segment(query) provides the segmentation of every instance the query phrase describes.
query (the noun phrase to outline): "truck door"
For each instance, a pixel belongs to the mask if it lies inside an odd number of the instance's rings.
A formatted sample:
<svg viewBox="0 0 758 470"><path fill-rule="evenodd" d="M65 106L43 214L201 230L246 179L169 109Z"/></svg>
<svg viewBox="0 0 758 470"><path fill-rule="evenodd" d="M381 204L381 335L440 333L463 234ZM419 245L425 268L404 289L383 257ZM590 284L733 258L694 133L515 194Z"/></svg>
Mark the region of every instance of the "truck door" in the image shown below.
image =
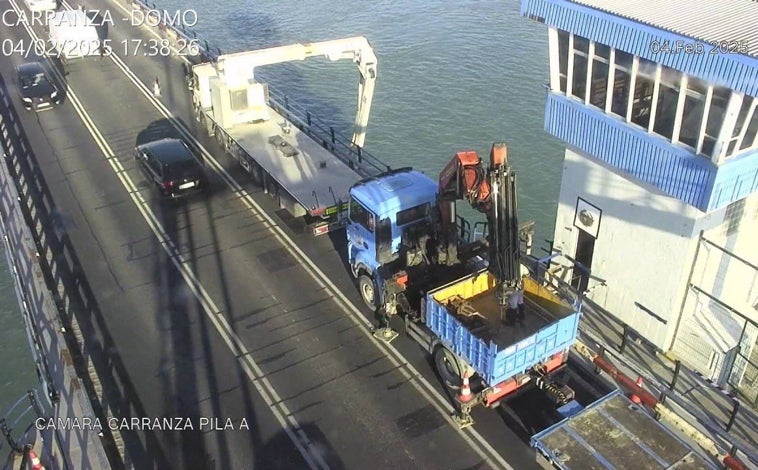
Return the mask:
<svg viewBox="0 0 758 470"><path fill-rule="evenodd" d="M376 225L376 216L355 198L351 197L348 216L349 222L347 227L348 253L350 264L354 266L362 262L372 269L377 266L376 253L375 249L376 245L375 235Z"/></svg>

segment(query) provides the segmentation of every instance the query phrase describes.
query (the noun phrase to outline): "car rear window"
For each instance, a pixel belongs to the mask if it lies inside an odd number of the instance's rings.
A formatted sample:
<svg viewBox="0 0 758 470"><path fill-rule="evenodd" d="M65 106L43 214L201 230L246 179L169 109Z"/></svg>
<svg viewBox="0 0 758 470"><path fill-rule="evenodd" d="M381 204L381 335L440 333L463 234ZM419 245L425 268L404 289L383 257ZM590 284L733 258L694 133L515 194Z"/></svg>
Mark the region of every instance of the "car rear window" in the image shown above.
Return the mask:
<svg viewBox="0 0 758 470"><path fill-rule="evenodd" d="M165 173L167 178L174 179L193 178L199 176L200 172L200 165L193 159L191 160L186 160L172 163L166 166L166 170Z"/></svg>
<svg viewBox="0 0 758 470"><path fill-rule="evenodd" d="M47 84L47 79L44 73L37 73L33 75L25 75L20 77L20 81L23 88L29 88L37 86Z"/></svg>

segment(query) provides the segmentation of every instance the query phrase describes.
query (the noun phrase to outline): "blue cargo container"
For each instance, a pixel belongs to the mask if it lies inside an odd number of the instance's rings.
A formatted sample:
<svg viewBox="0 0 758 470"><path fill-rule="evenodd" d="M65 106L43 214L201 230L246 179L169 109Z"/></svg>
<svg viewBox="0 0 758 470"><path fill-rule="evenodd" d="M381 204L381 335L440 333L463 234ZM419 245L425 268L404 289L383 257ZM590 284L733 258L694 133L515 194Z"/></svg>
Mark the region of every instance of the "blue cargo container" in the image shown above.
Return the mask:
<svg viewBox="0 0 758 470"><path fill-rule="evenodd" d="M571 346L576 339L580 314L569 307L530 279L526 279L525 292L527 318L525 326L509 327L502 325L501 312L494 299L493 291L495 280L490 273L483 271L427 293L426 301L426 326L441 339L445 346L467 362L489 385L495 385L527 370ZM460 302L467 301L477 314L468 318L457 317L448 306L453 301Z"/></svg>

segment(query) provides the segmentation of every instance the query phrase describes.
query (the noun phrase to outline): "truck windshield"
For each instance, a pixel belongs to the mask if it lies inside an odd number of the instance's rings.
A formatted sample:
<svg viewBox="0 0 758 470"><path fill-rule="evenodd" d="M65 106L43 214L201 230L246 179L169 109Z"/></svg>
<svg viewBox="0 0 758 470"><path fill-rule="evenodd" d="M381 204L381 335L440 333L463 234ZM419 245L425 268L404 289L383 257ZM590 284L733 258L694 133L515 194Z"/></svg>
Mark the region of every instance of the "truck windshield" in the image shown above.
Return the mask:
<svg viewBox="0 0 758 470"><path fill-rule="evenodd" d="M430 207L430 203L425 203L420 205L406 209L397 213L396 218L396 223L399 227L425 218L429 212Z"/></svg>

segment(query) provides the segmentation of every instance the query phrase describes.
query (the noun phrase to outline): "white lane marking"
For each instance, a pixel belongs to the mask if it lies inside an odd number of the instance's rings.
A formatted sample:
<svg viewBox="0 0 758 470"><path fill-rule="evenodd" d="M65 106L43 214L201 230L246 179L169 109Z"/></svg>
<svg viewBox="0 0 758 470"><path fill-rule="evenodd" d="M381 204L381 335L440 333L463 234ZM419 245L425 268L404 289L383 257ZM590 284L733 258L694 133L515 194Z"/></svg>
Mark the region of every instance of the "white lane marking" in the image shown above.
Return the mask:
<svg viewBox="0 0 758 470"><path fill-rule="evenodd" d="M388 358L408 381L420 393L445 417L449 424L455 428L472 448L491 465L495 466L490 457L494 458L501 467L508 469L513 469L482 435L470 427L461 431L451 417L451 413L455 411L454 407L429 383L417 369L410 364L394 346L378 340L372 336L369 330L373 325L362 313L275 222L241 185L237 182L181 122L175 118L167 107L153 95L152 91L129 68L118 55L112 53L111 58L124 73L164 117L168 119L186 140L194 145L240 199L262 223L274 232L274 236L291 255L305 264L303 266L320 287L331 291L337 304L357 326L363 325L362 331ZM485 450L491 455L486 455Z"/></svg>
<svg viewBox="0 0 758 470"><path fill-rule="evenodd" d="M201 304L206 314L237 359L242 362L243 368L256 389L311 468L324 470L329 468L317 448L307 436L293 415L252 357L243 343L232 329L218 308L190 269L188 261L178 252L177 248L128 175L105 139L97 128L72 89L68 86L67 97L117 176L173 263ZM24 22L25 28L31 37L37 40L36 33ZM58 70L52 67L53 72L61 83L65 83ZM18 13L18 6L14 0L9 1Z"/></svg>

